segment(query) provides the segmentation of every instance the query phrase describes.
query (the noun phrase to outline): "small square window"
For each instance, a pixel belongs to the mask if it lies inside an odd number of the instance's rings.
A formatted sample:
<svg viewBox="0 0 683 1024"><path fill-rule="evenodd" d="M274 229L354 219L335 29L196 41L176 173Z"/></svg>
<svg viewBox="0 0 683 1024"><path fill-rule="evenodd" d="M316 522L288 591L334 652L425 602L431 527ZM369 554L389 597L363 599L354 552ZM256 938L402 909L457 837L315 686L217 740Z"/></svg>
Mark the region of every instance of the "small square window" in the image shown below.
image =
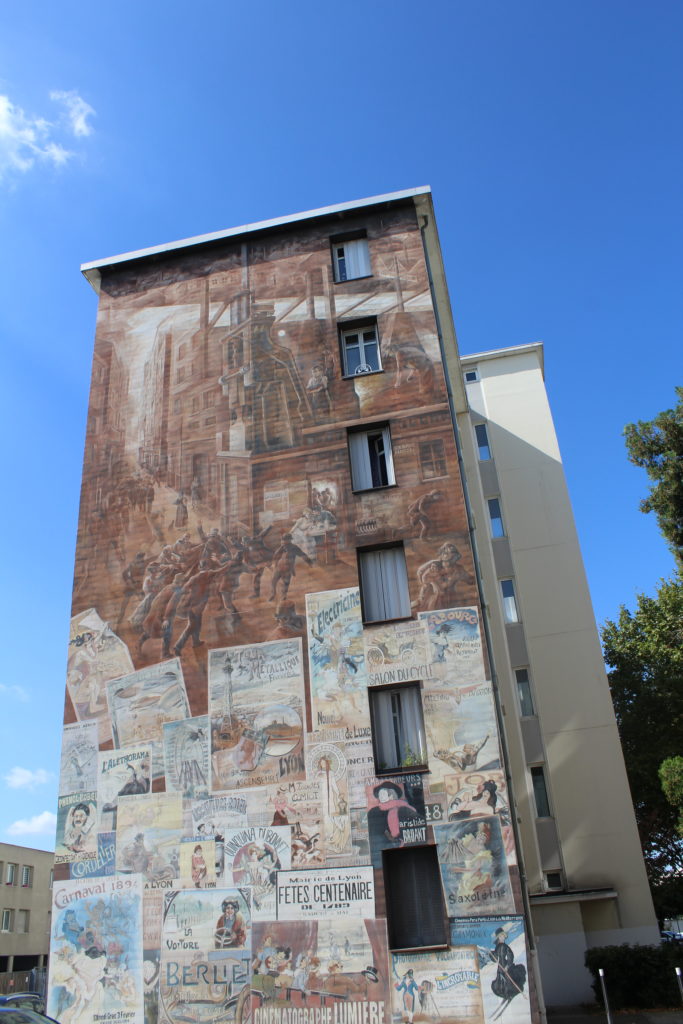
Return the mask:
<svg viewBox="0 0 683 1024"><path fill-rule="evenodd" d="M535 713L531 691L528 668L515 669L515 674L522 717L532 717Z"/></svg>
<svg viewBox="0 0 683 1024"><path fill-rule="evenodd" d="M341 329L340 335L344 377L376 372L382 370L377 327L376 322L369 325Z"/></svg>
<svg viewBox="0 0 683 1024"><path fill-rule="evenodd" d="M416 683L395 687L382 687L369 690L370 705L375 762L378 772L382 773L403 770L413 771L417 768L424 768L427 763L427 752L420 686Z"/></svg>
<svg viewBox="0 0 683 1024"><path fill-rule="evenodd" d="M536 809L537 817L551 817L544 769L542 766L535 766L530 769Z"/></svg>
<svg viewBox="0 0 683 1024"><path fill-rule="evenodd" d="M478 369L471 369L464 372L464 379L466 383L470 383L477 382L479 379Z"/></svg>
<svg viewBox="0 0 683 1024"><path fill-rule="evenodd" d="M419 451L422 480L429 480L446 476L447 474L444 444L442 439L438 438L433 440L421 442L419 444Z"/></svg>
<svg viewBox="0 0 683 1024"><path fill-rule="evenodd" d="M491 454L486 425L482 423L474 425L475 434L478 451L478 456L480 461L487 461L491 460Z"/></svg>
<svg viewBox="0 0 683 1024"><path fill-rule="evenodd" d="M448 922L444 903L442 885L436 846L414 846L382 851L383 869L387 908L387 919L390 948L394 950L444 947L448 945ZM397 990L405 981L405 995L414 998L414 993L409 987L409 982L405 974L396 985Z"/></svg>
<svg viewBox="0 0 683 1024"><path fill-rule="evenodd" d="M357 491L387 486L395 484L390 432L388 426L379 426L365 430L349 432L348 437L353 491Z"/></svg>
<svg viewBox="0 0 683 1024"><path fill-rule="evenodd" d="M404 550L402 544L384 548L358 551L358 559L363 618L365 622L376 622L408 617L412 614Z"/></svg>
<svg viewBox="0 0 683 1024"><path fill-rule="evenodd" d="M369 252L367 238L358 238L347 241L332 243L335 282L342 282L371 275Z"/></svg>
<svg viewBox="0 0 683 1024"><path fill-rule="evenodd" d="M505 536L505 531L502 516L500 501L498 498L491 498L487 501L490 520L491 534L491 538L500 538Z"/></svg>
<svg viewBox="0 0 683 1024"><path fill-rule="evenodd" d="M519 616L516 601L514 583L512 579L500 580L500 586L503 605L503 616L506 623L510 624L519 622Z"/></svg>
<svg viewBox="0 0 683 1024"><path fill-rule="evenodd" d="M563 890L563 882L562 873L559 871L550 871L545 874L546 889L551 890Z"/></svg>

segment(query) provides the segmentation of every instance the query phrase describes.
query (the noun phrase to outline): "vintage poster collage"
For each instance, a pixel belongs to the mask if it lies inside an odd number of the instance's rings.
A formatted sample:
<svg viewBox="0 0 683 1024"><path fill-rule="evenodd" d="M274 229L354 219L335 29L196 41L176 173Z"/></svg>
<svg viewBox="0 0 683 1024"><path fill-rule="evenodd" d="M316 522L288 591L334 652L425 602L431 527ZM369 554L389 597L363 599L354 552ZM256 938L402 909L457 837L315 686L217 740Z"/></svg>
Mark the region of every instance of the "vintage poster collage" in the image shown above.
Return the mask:
<svg viewBox="0 0 683 1024"><path fill-rule="evenodd" d="M335 275L328 225L310 226L103 273L101 284L69 640L58 816L48 1012L63 1024L373 1024L452 1021L529 1024L530 996L511 816L482 634L464 499L421 234L413 205L370 211L343 228L367 241L371 274L348 282ZM384 851L428 844L437 851L452 941L444 950L393 953L389 947L382 868ZM408 580L410 618L364 625L357 552L365 546L402 546ZM394 485L356 491L349 466L349 433L378 422L391 444ZM392 768L377 754L377 707L400 687L419 709L419 728L398 743ZM348 325L363 326L363 372L347 373L353 354Z"/></svg>

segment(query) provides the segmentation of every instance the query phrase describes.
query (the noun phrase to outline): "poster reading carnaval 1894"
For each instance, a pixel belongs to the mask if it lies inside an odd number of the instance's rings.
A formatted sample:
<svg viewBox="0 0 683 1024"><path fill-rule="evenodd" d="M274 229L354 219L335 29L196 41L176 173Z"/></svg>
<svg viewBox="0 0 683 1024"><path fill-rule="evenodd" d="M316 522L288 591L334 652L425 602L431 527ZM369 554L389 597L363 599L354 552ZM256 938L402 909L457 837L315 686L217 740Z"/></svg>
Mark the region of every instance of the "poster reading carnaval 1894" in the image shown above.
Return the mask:
<svg viewBox="0 0 683 1024"><path fill-rule="evenodd" d="M52 937L48 1006L48 1014L57 1019L68 1019L71 1024L90 1024L95 1021L105 1024L143 1024L142 939L142 903L140 877L108 877L55 882L53 894Z"/></svg>
<svg viewBox="0 0 683 1024"><path fill-rule="evenodd" d="M239 647L215 649L209 652L209 706L211 722L212 791L231 790L298 780L305 777L303 746L304 722L302 643L300 637Z"/></svg>

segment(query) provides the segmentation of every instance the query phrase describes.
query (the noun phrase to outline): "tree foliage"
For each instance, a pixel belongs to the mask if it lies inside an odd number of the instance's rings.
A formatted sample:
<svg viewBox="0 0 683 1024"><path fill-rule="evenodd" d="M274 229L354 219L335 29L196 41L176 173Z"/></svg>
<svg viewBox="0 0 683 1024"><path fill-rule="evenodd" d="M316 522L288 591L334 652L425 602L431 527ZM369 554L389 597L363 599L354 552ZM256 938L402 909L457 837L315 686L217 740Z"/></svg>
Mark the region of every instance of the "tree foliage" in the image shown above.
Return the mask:
<svg viewBox="0 0 683 1024"><path fill-rule="evenodd" d="M677 830L678 814L663 792L659 775L661 760L678 756L683 749L683 577L679 576L669 581L661 581L656 597L639 596L635 614L622 607L617 623L608 620L601 631L611 691L647 869L660 916L668 912L657 898L657 887L668 893L670 905L678 901L677 889L683 900L683 878L677 879L672 891L672 872L683 872L683 842Z"/></svg>
<svg viewBox="0 0 683 1024"><path fill-rule="evenodd" d="M683 387L676 387L678 401L674 408L661 413L651 421L641 421L626 426L624 431L630 462L645 469L654 482L649 495L640 505L642 511L655 513L662 533L669 543L679 567L683 567Z"/></svg>
<svg viewBox="0 0 683 1024"><path fill-rule="evenodd" d="M683 756L677 756L665 759L659 768L659 775L663 791L668 801L678 813L678 832L683 838Z"/></svg>

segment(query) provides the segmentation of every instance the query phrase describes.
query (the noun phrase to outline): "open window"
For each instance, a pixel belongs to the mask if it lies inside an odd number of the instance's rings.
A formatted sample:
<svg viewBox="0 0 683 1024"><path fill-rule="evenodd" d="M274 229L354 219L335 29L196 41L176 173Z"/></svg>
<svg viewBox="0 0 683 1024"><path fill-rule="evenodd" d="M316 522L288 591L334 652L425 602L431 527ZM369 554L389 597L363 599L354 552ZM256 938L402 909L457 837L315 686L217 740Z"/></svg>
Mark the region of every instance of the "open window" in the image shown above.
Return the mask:
<svg viewBox="0 0 683 1024"><path fill-rule="evenodd" d="M448 927L436 846L412 846L383 851L383 870L386 896L389 945L392 950L400 950L447 947L449 938Z"/></svg>
<svg viewBox="0 0 683 1024"><path fill-rule="evenodd" d="M411 613L411 606L404 549L402 544L358 551L358 559L363 618L365 622L376 622L409 617Z"/></svg>
<svg viewBox="0 0 683 1024"><path fill-rule="evenodd" d="M340 282L370 276L372 272L370 262L368 243L367 238L363 237L344 241L332 242L332 250L335 282Z"/></svg>
<svg viewBox="0 0 683 1024"><path fill-rule="evenodd" d="M425 768L427 764L427 749L421 695L420 683L410 683L398 686L383 686L369 690L370 705L375 764L378 774L414 771Z"/></svg>
<svg viewBox="0 0 683 1024"><path fill-rule="evenodd" d="M387 425L373 427L360 431L349 432L348 438L353 491L358 491L389 486L395 483L390 431Z"/></svg>

